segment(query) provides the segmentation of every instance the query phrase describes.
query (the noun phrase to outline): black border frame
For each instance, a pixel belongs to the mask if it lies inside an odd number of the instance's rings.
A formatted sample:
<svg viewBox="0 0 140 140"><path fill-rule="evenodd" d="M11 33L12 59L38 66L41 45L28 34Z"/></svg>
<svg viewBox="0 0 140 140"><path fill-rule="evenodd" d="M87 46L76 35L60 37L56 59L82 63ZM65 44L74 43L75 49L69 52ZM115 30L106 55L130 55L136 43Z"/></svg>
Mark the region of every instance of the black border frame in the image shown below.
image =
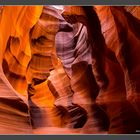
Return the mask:
<svg viewBox="0 0 140 140"><path fill-rule="evenodd" d="M0 0L0 5L140 5L140 0Z"/></svg>

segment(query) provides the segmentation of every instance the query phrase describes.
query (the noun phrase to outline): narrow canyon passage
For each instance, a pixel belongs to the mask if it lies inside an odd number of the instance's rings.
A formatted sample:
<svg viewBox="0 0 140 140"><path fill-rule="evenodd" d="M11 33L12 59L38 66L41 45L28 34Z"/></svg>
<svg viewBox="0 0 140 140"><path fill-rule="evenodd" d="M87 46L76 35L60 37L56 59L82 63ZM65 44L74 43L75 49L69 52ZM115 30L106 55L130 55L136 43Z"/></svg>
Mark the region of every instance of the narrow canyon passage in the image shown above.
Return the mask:
<svg viewBox="0 0 140 140"><path fill-rule="evenodd" d="M35 6L0 6L0 134L136 134L140 127L140 70L140 6L67 6L63 5L59 6L47 5Z"/></svg>

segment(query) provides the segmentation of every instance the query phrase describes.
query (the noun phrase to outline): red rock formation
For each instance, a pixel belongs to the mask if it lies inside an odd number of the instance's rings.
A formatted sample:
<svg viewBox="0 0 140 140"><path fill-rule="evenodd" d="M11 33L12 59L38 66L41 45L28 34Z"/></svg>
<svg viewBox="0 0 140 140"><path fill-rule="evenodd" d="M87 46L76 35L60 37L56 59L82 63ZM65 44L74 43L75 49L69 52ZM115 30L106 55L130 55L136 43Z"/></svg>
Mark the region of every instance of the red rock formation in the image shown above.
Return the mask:
<svg viewBox="0 0 140 140"><path fill-rule="evenodd" d="M0 110L0 133L8 134L12 133L23 134L35 133L36 134L69 134L74 133L85 134L109 133L113 134L128 133L135 133L140 124L140 120L139 77L139 52L140 38L139 21L140 17L139 12L139 6L124 7L100 6L64 6L64 10L59 10L51 6L5 6L0 8L0 63L1 61L0 73L1 77L0 82Z"/></svg>

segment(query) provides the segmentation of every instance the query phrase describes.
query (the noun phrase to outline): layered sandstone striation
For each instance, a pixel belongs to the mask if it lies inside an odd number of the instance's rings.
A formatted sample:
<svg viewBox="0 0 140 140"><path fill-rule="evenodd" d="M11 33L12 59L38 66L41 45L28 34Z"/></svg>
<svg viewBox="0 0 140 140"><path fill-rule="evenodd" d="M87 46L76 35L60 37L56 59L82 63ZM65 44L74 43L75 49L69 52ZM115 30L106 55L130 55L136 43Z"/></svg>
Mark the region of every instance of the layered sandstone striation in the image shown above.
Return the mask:
<svg viewBox="0 0 140 140"><path fill-rule="evenodd" d="M140 6L82 6L65 6L59 9L52 6L4 6L0 8L0 98L0 134L104 134L108 133L115 134L129 134L136 133L140 125L140 107L139 86L140 82L139 67L140 57L139 53L140 41L140 13Z"/></svg>

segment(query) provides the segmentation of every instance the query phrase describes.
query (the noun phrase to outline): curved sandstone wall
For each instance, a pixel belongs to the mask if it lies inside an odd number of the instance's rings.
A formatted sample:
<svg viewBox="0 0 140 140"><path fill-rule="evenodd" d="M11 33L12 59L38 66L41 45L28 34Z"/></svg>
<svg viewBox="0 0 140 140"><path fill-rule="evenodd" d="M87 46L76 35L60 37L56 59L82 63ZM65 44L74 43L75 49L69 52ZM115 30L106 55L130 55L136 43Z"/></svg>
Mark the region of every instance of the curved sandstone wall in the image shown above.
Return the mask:
<svg viewBox="0 0 140 140"><path fill-rule="evenodd" d="M140 106L139 89L140 80L139 76L140 46L140 13L140 7L138 6L78 6L66 6L59 8L51 6L0 6L0 12L0 76L0 134L89 134L104 134L108 133L115 134L132 134L139 130L140 122Z"/></svg>

